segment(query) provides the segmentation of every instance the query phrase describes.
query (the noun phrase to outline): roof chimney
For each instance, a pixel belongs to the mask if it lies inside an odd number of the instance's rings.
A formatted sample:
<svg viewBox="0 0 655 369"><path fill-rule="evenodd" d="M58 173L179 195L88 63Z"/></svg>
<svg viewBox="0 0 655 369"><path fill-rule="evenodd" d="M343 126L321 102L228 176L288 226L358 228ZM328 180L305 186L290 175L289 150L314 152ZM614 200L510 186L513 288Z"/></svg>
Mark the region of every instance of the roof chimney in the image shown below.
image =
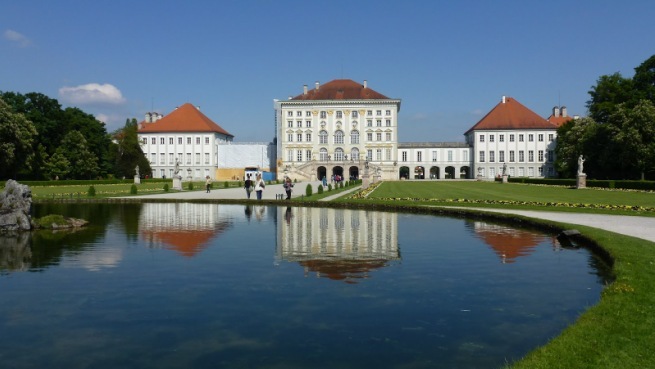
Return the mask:
<svg viewBox="0 0 655 369"><path fill-rule="evenodd" d="M315 83L315 90L318 91L319 89L319 83L317 80Z"/></svg>
<svg viewBox="0 0 655 369"><path fill-rule="evenodd" d="M303 94L306 95L307 95L308 91L308 87L309 86L305 85L303 87Z"/></svg>
<svg viewBox="0 0 655 369"><path fill-rule="evenodd" d="M553 116L555 117L559 117L560 112L559 107L555 106L554 108L553 106Z"/></svg>
<svg viewBox="0 0 655 369"><path fill-rule="evenodd" d="M363 87L366 88L367 88L367 80L364 80Z"/></svg>
<svg viewBox="0 0 655 369"><path fill-rule="evenodd" d="M564 106L560 108L561 115L562 117L566 117L568 116L567 112L567 108Z"/></svg>
<svg viewBox="0 0 655 369"><path fill-rule="evenodd" d="M506 102L506 96L503 95L502 98L502 100L501 100L504 105Z"/></svg>
<svg viewBox="0 0 655 369"><path fill-rule="evenodd" d="M197 104L196 109L200 111L200 106L198 105Z"/></svg>

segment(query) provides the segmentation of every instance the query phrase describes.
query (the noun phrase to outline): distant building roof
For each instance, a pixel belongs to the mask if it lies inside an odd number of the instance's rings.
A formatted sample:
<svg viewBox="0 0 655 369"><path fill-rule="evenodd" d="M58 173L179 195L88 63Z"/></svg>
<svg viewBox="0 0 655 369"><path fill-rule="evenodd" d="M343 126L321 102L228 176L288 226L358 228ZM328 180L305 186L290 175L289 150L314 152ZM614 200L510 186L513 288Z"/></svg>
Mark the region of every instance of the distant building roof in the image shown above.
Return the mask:
<svg viewBox="0 0 655 369"><path fill-rule="evenodd" d="M558 126L543 118L514 99L510 97L503 96L501 102L497 105L484 117L464 134L467 134L474 130L502 130L506 129L510 130L523 129L554 129Z"/></svg>
<svg viewBox="0 0 655 369"><path fill-rule="evenodd" d="M390 99L374 90L367 87L367 83L361 84L349 79L337 79L321 85L317 81L313 89L308 89L305 84L303 93L290 99L291 100L356 100L379 99Z"/></svg>
<svg viewBox="0 0 655 369"><path fill-rule="evenodd" d="M189 103L185 103L167 115L151 123L145 121L140 123L138 133L145 133L174 132L213 132L222 134L233 137L233 135L228 132L205 115L196 107Z"/></svg>

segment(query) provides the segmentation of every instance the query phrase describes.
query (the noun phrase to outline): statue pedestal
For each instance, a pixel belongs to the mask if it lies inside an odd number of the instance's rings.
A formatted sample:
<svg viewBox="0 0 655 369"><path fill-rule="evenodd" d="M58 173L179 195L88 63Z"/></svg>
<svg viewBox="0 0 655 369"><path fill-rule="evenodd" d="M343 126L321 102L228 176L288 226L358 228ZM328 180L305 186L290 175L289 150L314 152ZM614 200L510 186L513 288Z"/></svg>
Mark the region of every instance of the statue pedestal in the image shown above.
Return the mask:
<svg viewBox="0 0 655 369"><path fill-rule="evenodd" d="M370 186L370 179L368 171L368 169L365 169L362 178L362 188L366 189L367 188Z"/></svg>
<svg viewBox="0 0 655 369"><path fill-rule="evenodd" d="M502 176L502 183L507 183L508 181L508 176L509 175L505 174L503 175Z"/></svg>
<svg viewBox="0 0 655 369"><path fill-rule="evenodd" d="M176 190L182 190L182 182L181 177L177 176L174 176L173 181L173 189Z"/></svg>
<svg viewBox="0 0 655 369"><path fill-rule="evenodd" d="M577 179L576 188L578 189L582 188L586 188L586 174L579 174L577 175Z"/></svg>
<svg viewBox="0 0 655 369"><path fill-rule="evenodd" d="M141 183L140 178L138 175L135 175L134 178L134 184L139 184Z"/></svg>

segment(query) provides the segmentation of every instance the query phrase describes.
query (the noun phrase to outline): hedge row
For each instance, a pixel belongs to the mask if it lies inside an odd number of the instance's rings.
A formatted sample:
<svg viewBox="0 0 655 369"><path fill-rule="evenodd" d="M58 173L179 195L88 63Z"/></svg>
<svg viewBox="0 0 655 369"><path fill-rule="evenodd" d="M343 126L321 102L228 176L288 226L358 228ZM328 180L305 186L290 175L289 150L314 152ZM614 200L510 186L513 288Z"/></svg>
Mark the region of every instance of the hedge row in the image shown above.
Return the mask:
<svg viewBox="0 0 655 369"><path fill-rule="evenodd" d="M22 184L34 187L35 186L54 186L77 185L83 185L88 186L92 185L109 184L129 184L134 183L134 179L132 178L130 179L115 179L93 180L67 180L45 181L19 181L20 184ZM149 179L141 179L141 183L169 183L173 180L169 179L155 178ZM4 188L6 181L0 181L0 187Z"/></svg>

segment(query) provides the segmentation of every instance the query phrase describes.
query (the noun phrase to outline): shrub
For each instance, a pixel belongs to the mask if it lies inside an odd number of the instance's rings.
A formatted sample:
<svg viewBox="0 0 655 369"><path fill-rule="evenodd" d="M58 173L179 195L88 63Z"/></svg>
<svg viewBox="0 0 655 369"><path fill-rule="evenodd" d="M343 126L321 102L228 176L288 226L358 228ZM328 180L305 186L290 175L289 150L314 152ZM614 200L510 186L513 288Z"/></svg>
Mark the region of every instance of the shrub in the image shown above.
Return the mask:
<svg viewBox="0 0 655 369"><path fill-rule="evenodd" d="M132 186L130 188L130 194L134 194L133 195L137 194L138 190L136 184L132 184Z"/></svg>
<svg viewBox="0 0 655 369"><path fill-rule="evenodd" d="M164 192L169 192L169 187L168 183L165 183L163 187Z"/></svg>
<svg viewBox="0 0 655 369"><path fill-rule="evenodd" d="M230 182L226 181L224 183L224 188L229 188L229 183Z"/></svg>
<svg viewBox="0 0 655 369"><path fill-rule="evenodd" d="M311 184L309 184L306 186L306 190L305 192L307 193L305 193L307 197L312 196L312 192L313 192Z"/></svg>
<svg viewBox="0 0 655 369"><path fill-rule="evenodd" d="M92 197L96 196L96 191L94 186L92 185L91 185L88 190L87 195L90 197Z"/></svg>
<svg viewBox="0 0 655 369"><path fill-rule="evenodd" d="M332 189L332 184L328 184L327 190L329 193Z"/></svg>
<svg viewBox="0 0 655 369"><path fill-rule="evenodd" d="M343 182L340 182L339 184L339 188L341 188L341 190L344 186Z"/></svg>
<svg viewBox="0 0 655 369"><path fill-rule="evenodd" d="M322 184L318 186L317 191L318 194L322 194L324 191L323 185Z"/></svg>
<svg viewBox="0 0 655 369"><path fill-rule="evenodd" d="M297 179L294 179L293 182L296 183L297 183Z"/></svg>
<svg viewBox="0 0 655 369"><path fill-rule="evenodd" d="M192 190L194 189L194 185L193 182L190 181L188 184L188 190Z"/></svg>

